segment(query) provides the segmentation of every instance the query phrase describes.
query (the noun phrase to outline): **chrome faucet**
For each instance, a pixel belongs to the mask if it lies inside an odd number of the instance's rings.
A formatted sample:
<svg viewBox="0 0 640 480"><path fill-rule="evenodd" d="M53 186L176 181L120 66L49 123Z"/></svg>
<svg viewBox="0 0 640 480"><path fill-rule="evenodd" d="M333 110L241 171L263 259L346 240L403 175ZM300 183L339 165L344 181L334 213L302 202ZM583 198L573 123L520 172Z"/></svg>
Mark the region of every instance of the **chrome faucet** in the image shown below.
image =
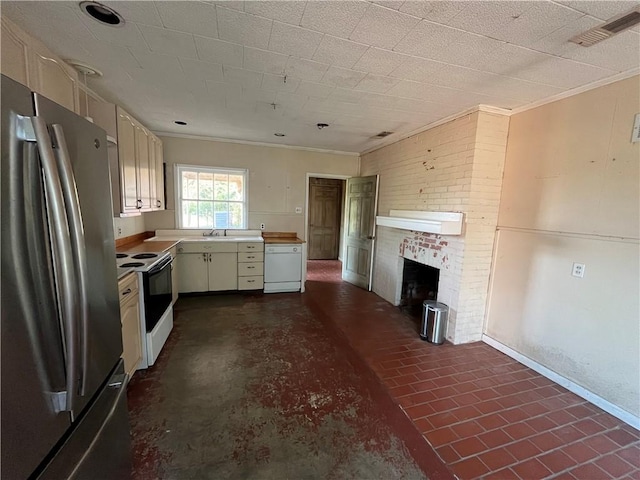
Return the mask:
<svg viewBox="0 0 640 480"><path fill-rule="evenodd" d="M220 236L220 231L215 229L213 229L208 232L205 232L201 235L206 236Z"/></svg>

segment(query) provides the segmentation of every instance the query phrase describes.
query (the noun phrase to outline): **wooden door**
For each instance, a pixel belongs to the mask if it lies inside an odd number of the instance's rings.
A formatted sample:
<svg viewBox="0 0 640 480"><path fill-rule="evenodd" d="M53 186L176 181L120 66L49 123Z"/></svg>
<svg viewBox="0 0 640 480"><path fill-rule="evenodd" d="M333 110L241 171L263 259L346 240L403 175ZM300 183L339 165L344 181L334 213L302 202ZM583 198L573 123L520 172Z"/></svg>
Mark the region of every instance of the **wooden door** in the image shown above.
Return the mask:
<svg viewBox="0 0 640 480"><path fill-rule="evenodd" d="M347 180L345 206L345 244L342 268L342 277L345 281L370 290L375 226L375 217L377 206L377 176L352 178Z"/></svg>
<svg viewBox="0 0 640 480"><path fill-rule="evenodd" d="M122 213L136 211L138 210L138 199L139 199L136 160L135 125L128 114L118 107L117 109L118 155L118 161L120 173L120 188Z"/></svg>
<svg viewBox="0 0 640 480"><path fill-rule="evenodd" d="M308 259L338 259L340 223L343 180L317 178L310 178L309 193L309 240Z"/></svg>
<svg viewBox="0 0 640 480"><path fill-rule="evenodd" d="M184 253L177 256L178 261L176 266L178 281L179 293L200 292L208 291L208 253Z"/></svg>

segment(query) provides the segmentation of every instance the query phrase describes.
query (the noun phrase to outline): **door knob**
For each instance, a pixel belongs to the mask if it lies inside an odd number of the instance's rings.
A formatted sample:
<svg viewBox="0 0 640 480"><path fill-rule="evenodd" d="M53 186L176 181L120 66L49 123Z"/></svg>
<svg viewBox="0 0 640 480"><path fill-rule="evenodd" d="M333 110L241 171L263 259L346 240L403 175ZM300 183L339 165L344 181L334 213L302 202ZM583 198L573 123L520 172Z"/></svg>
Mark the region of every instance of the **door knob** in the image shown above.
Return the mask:
<svg viewBox="0 0 640 480"><path fill-rule="evenodd" d="M375 236L367 236L366 238L369 240L371 240L375 239Z"/></svg>

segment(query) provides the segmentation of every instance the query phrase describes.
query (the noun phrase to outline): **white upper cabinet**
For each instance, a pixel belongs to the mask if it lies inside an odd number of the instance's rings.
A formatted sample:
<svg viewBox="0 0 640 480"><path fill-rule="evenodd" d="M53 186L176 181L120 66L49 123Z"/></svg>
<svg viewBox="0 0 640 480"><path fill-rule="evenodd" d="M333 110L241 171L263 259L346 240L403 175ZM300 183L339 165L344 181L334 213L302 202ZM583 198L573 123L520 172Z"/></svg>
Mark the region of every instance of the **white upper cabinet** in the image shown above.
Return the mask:
<svg viewBox="0 0 640 480"><path fill-rule="evenodd" d="M2 16L1 23L1 70L3 74L24 85L29 85L28 65L29 51L28 42L26 36Z"/></svg>
<svg viewBox="0 0 640 480"><path fill-rule="evenodd" d="M30 36L3 16L2 21L2 55L1 67L2 73L27 86L33 90L76 113L80 113L77 72L49 50L46 46L36 39Z"/></svg>

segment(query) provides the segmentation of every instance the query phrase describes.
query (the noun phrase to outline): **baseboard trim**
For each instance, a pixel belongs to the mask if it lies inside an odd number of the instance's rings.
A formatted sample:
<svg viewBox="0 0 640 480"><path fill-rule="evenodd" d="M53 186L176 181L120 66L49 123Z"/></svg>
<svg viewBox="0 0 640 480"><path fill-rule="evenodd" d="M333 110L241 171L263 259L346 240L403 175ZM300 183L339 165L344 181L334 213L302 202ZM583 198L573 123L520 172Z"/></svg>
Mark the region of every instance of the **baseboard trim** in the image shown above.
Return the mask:
<svg viewBox="0 0 640 480"><path fill-rule="evenodd" d="M536 361L518 352L496 340L484 334L481 341L512 358L584 399L631 426L640 430L640 418L613 404L605 399L542 365Z"/></svg>

